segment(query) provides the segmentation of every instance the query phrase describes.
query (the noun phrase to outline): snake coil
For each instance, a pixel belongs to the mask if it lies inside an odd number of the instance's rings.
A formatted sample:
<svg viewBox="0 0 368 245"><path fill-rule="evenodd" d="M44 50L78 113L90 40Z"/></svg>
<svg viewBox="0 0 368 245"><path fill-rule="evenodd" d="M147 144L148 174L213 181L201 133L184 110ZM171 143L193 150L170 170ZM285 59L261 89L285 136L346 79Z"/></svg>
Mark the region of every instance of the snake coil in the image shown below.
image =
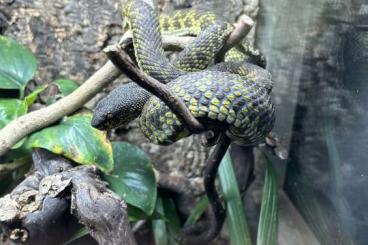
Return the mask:
<svg viewBox="0 0 368 245"><path fill-rule="evenodd" d="M164 15L160 22L154 10L147 4L141 0L135 0L128 3L124 10L124 15L128 21L133 37L134 50L138 65L146 73L168 86L185 104L191 112L207 130L212 130L220 139L208 160L205 172L204 185L210 205L209 218L212 224L207 230L198 236L198 227L185 227L179 240L196 244L212 240L220 231L225 218L225 213L215 186L216 173L222 158L231 142L243 145L253 145L263 141L265 137L272 129L274 122L274 107L269 94L272 89L271 75L261 67L247 62L246 56L238 52L234 48L229 51L225 62L210 66L216 55L220 51L233 28L228 22L220 20L210 12L200 13L193 10L176 12L173 16ZM119 86L97 104L92 121L92 125L100 129L110 129L126 123L139 116L140 129L151 142L162 145L167 145L192 134L186 126L169 108L165 103L134 83ZM193 42L189 43L173 62L169 61L164 54L160 31L170 32L179 35L193 35L197 36ZM238 61L233 60L235 56Z"/></svg>
<svg viewBox="0 0 368 245"><path fill-rule="evenodd" d="M198 17L195 11L179 12L174 15L176 21L171 21L166 15L160 23L156 13L149 5L140 0L135 0L128 3L124 10L124 15L128 20L129 26L132 32L135 55L140 68L146 73L167 85L178 97L182 99L195 117L205 126L207 130L224 131L235 143L243 145L251 145L259 143L272 129L274 122L274 107L269 94L272 87L271 75L265 70L257 66L244 61L236 62L226 62L214 65L205 70L223 45L233 28L231 24L216 19L212 13ZM92 122L93 126L102 129L109 129L128 122L139 116L141 129L144 134L151 142L162 145L167 145L192 134L169 108L161 100L145 91L136 84L128 84L116 89L97 105ZM168 31L180 30L180 33L194 33L198 34L197 38L184 49L172 64L163 53L160 26Z"/></svg>

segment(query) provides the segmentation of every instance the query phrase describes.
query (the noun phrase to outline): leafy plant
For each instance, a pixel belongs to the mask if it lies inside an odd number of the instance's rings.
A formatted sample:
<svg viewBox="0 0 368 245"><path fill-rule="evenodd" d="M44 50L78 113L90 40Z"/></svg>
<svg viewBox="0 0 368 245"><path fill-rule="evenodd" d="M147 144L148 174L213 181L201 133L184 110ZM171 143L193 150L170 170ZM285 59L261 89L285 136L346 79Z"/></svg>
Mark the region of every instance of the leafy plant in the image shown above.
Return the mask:
<svg viewBox="0 0 368 245"><path fill-rule="evenodd" d="M219 174L221 186L223 190L224 199L226 200L226 208L227 218L226 222L227 226L228 226L231 244L238 245L251 245L251 238L244 211L244 206L240 194L235 174L232 165L232 161L229 152L227 152L224 157L220 166L219 170Z"/></svg>
<svg viewBox="0 0 368 245"><path fill-rule="evenodd" d="M163 218L162 214L154 212L157 194L156 182L152 166L149 157L137 147L125 142L110 142L104 133L90 126L91 113L80 113L65 117L58 123L34 133L29 138L25 138L15 146L13 150L0 159L2 161L20 163L19 159L25 156L29 164L30 158L30 149L37 147L46 149L54 153L70 159L77 164L94 164L104 172L102 177L109 183L110 187L128 203L129 216L130 220L153 218ZM45 85L37 88L25 98L24 93L28 81L33 79L36 69L36 59L30 51L10 38L0 36L0 83L0 89L18 90L20 95L18 98L0 98L0 130L13 120L27 113L28 109L37 99L38 95L50 85ZM60 94L48 99L49 103L54 103L57 98L66 96L73 92L78 86L74 81L66 79L60 79L52 82L50 86L56 86ZM87 234L86 229L80 229L67 243L77 239ZM2 178L4 180L0 185L0 189L11 184L13 177L9 175Z"/></svg>
<svg viewBox="0 0 368 245"><path fill-rule="evenodd" d="M14 174L18 168L30 163L30 149L35 148L43 148L54 153L68 158L77 164L94 164L103 172L101 177L109 184L109 188L119 195L128 205L128 212L130 221L145 220L152 220L153 233L157 244L176 244L175 237L180 229L180 221L175 204L172 199L158 196L155 176L149 156L136 146L125 142L110 142L106 134L90 126L91 114L87 112L67 116L54 125L43 129L18 142L9 153L0 158L0 162L17 166L8 174L0 175L0 191L6 190L17 177L17 181L24 173ZM4 127L10 122L27 113L29 109L37 100L40 93L50 86L57 86L58 94L47 99L47 104L53 104L58 98L68 96L79 86L76 82L66 79L59 79L38 88L28 95L24 96L26 86L29 81L33 79L37 68L37 62L31 51L13 40L0 35L0 91L14 90L19 92L17 96L0 98L0 129ZM231 238L231 244L237 245L244 244L251 244L251 238L244 211L244 207L236 180L230 156L227 152L220 167L219 174L223 198L226 204L227 218L226 222ZM257 244L262 245L276 244L277 236L277 180L270 161L267 157L267 167L257 240ZM208 206L208 201L205 196L197 205L185 223L185 225L193 225L199 220ZM79 230L64 244L68 244L87 234L87 230L84 228Z"/></svg>
<svg viewBox="0 0 368 245"><path fill-rule="evenodd" d="M278 192L276 173L272 166L272 163L268 155L265 152L263 155L266 161L266 172L265 181L263 189L263 195L260 216L258 228L257 244L262 245L270 245L277 244L278 220L278 214L277 203L278 197L277 190Z"/></svg>
<svg viewBox="0 0 368 245"><path fill-rule="evenodd" d="M144 211L146 215L151 215L153 212L155 207L157 194L156 185L156 181L152 166L149 157L138 147L125 142L113 142L114 168L110 174L104 174L103 178L109 183L111 189L119 195L129 204L139 208Z"/></svg>
<svg viewBox="0 0 368 245"><path fill-rule="evenodd" d="M37 64L36 59L30 50L10 38L6 37L0 35L0 89L6 89L19 90L20 98L23 98L24 90L28 81L30 81L33 77L37 68Z"/></svg>
<svg viewBox="0 0 368 245"><path fill-rule="evenodd" d="M26 145L33 148L35 147L47 149L52 152L63 156L81 164L94 164L105 172L110 172L113 168L113 160L112 147L110 142L107 138L106 134L92 127L90 123L92 116L89 112L88 114L79 114L64 118L59 124L44 129L31 135Z"/></svg>

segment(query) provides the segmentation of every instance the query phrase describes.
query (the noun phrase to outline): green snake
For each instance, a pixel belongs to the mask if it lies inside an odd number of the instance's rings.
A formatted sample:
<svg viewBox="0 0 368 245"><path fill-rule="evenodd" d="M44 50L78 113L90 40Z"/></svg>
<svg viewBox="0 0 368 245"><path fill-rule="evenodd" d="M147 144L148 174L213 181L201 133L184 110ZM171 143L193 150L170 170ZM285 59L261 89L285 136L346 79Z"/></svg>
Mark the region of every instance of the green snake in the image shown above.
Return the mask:
<svg viewBox="0 0 368 245"><path fill-rule="evenodd" d="M193 115L209 130L226 133L234 143L245 145L253 145L263 141L265 136L271 131L274 123L274 107L269 94L272 88L271 76L267 71L256 65L244 61L236 62L226 62L208 66L223 45L234 27L226 21L220 20L210 12L200 13L193 10L178 12L171 16L165 15L159 20L153 8L141 0L135 0L128 3L123 11L133 35L133 43L135 54L139 67L146 73L167 85L179 98L183 100ZM160 100L134 83L130 83L119 87L111 92L108 96L101 100L96 107L92 121L93 126L102 130L110 129L126 123L139 116L140 129L151 142L162 145L167 145L192 134L182 121ZM177 35L188 34L198 36L179 54L177 59L171 62L166 58L162 46L161 31L176 33Z"/></svg>

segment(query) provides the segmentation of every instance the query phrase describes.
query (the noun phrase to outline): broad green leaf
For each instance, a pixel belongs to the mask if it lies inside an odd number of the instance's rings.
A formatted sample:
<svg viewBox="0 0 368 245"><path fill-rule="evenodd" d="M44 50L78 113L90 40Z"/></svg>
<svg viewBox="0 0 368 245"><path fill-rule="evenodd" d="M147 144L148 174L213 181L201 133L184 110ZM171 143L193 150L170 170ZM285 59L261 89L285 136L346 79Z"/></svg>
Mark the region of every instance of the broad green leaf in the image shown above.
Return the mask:
<svg viewBox="0 0 368 245"><path fill-rule="evenodd" d="M59 79L52 82L56 85L63 96L66 96L73 92L73 91L79 87L79 86L75 81L66 79Z"/></svg>
<svg viewBox="0 0 368 245"><path fill-rule="evenodd" d="M31 135L27 144L30 147L35 147L44 148L56 154L62 155L80 164L94 164L105 172L110 172L113 168L113 157L111 144L107 138L105 133L96 129L91 126L91 122L92 114L80 114L64 118L58 125L52 126L44 129Z"/></svg>
<svg viewBox="0 0 368 245"><path fill-rule="evenodd" d="M227 151L223 159L219 168L219 173L220 181L223 192L224 198L226 202L226 223L229 230L230 236L230 241L232 245L251 245L251 239L249 230L244 211L244 206L240 194L230 155L228 151Z"/></svg>
<svg viewBox="0 0 368 245"><path fill-rule="evenodd" d="M0 129L4 127L10 122L20 116L25 114L26 113L28 108L25 102L22 101L17 99L0 99ZM14 149L18 148L24 143L25 139L24 137L23 139L13 146L12 149Z"/></svg>
<svg viewBox="0 0 368 245"><path fill-rule="evenodd" d="M110 184L110 188L124 199L127 203L142 209L147 215L151 215L155 207L157 192L156 182L153 170L149 157L138 147L125 142L113 142L114 168L111 174L105 174L104 179Z"/></svg>
<svg viewBox="0 0 368 245"><path fill-rule="evenodd" d="M154 234L155 245L167 245L169 244L169 240L167 228L165 220L159 219L157 220L153 220L152 222L153 236ZM156 210L161 213L165 212L164 211L163 202L161 198L157 198Z"/></svg>
<svg viewBox="0 0 368 245"><path fill-rule="evenodd" d="M59 79L52 82L52 85L57 87L58 93L59 94L52 95L47 98L47 105L50 105L54 103L59 99L68 95L78 88L79 85L74 81L73 80L63 79Z"/></svg>
<svg viewBox="0 0 368 245"><path fill-rule="evenodd" d="M10 38L0 35L0 89L16 89L20 90L20 94L23 95L24 89L28 81L33 78L37 67L36 59L30 50Z"/></svg>
<svg viewBox="0 0 368 245"><path fill-rule="evenodd" d="M33 92L24 98L24 100L25 102L28 107L32 105L36 100L38 95L45 90L48 86L47 84L40 86L36 88Z"/></svg>
<svg viewBox="0 0 368 245"><path fill-rule="evenodd" d="M27 105L23 101L15 99L0 99L0 129L2 128L11 121L24 114L27 112Z"/></svg>
<svg viewBox="0 0 368 245"><path fill-rule="evenodd" d="M272 245L277 244L278 232L278 187L276 174L272 166L272 163L268 156L264 153L265 158L267 163L265 181L263 189L263 193L262 200L261 209L258 227L257 241L257 245Z"/></svg>

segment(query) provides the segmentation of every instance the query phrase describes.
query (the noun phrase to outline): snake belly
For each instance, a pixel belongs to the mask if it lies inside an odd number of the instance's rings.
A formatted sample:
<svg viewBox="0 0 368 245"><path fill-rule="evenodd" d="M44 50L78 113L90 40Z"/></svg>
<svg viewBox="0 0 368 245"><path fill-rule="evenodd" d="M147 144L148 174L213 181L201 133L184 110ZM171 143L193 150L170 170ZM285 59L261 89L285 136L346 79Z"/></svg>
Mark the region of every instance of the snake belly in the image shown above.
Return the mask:
<svg viewBox="0 0 368 245"><path fill-rule="evenodd" d="M169 88L180 98L184 101L193 115L208 129L224 131L236 144L249 145L262 141L272 128L274 123L274 107L269 95L272 85L268 76L260 76L256 74L270 74L259 67L252 74L248 71L254 71L253 67L246 66L247 76L241 76L233 73L245 64L240 63L237 69L232 65L215 65L213 69L202 71L222 46L233 27L227 23L213 21L212 17L203 17L197 27L205 30L200 33L203 37L188 45L181 53L177 62L170 63L164 54L162 43L158 18L154 10L147 4L140 0L128 2L123 14L129 19L129 24L133 34L133 42L136 58L141 69L151 76L164 83L168 83ZM155 96L151 96L145 104L140 117L140 127L145 136L153 143L164 145L170 144L191 134L183 122L181 122L165 104ZM180 31L186 31L186 26L192 25L196 21L192 17L190 21L183 19L177 22L183 27ZM119 98L115 96L115 100L124 100L123 95ZM132 93L130 91L124 90L120 94ZM206 19L211 25L205 24ZM257 71L261 69L264 73ZM264 85L263 80L267 81Z"/></svg>

